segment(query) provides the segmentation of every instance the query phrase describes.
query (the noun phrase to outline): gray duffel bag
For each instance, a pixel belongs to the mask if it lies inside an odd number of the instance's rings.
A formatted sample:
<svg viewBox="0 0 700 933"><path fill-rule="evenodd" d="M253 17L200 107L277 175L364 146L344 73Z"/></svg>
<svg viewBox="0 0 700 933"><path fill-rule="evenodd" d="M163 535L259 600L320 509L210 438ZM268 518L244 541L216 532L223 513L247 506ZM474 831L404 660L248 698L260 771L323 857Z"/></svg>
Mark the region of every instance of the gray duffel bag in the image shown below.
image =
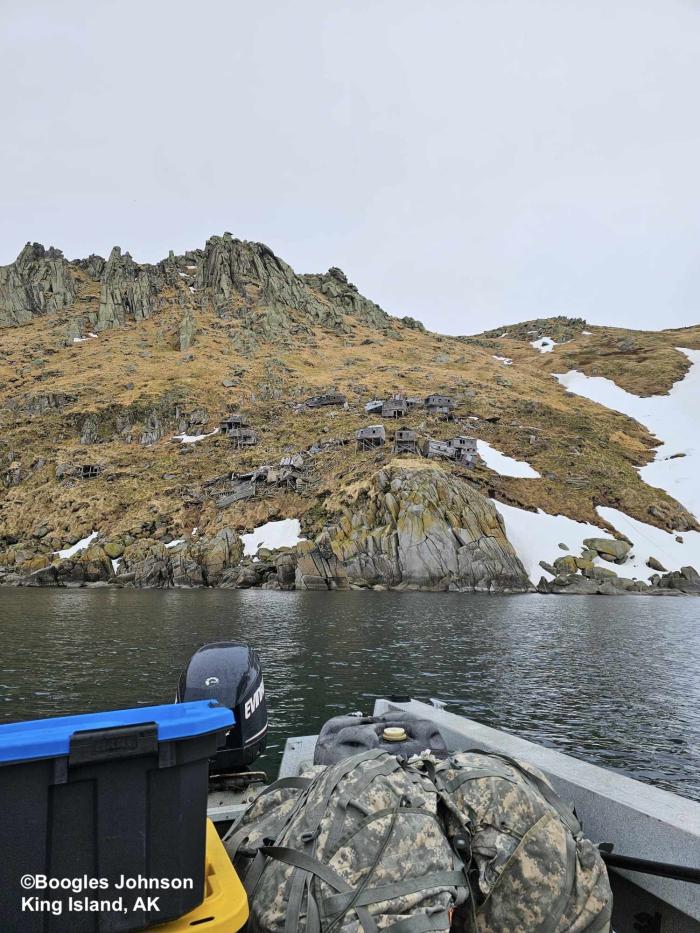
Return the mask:
<svg viewBox="0 0 700 933"><path fill-rule="evenodd" d="M444 740L434 723L407 712L392 711L375 718L356 715L337 716L327 721L321 729L314 753L314 765L331 765L359 752L378 749L399 757L408 758L428 750L435 758L446 758L448 753Z"/></svg>

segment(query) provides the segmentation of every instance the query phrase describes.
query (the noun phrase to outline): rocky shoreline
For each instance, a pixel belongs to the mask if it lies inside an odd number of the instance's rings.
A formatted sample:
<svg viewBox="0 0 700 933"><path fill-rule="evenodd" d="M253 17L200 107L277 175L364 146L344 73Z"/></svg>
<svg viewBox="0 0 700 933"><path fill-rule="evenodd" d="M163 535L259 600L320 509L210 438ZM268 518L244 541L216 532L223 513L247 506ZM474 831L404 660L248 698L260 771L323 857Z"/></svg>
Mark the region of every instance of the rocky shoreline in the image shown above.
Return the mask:
<svg viewBox="0 0 700 933"><path fill-rule="evenodd" d="M570 595L700 595L700 577L692 566L669 572L651 558L648 565L655 571L647 582L619 576L612 567L622 565L631 557L632 543L621 538L587 538L580 556L568 553L540 566L553 578L542 577L534 587L507 536L503 520L493 502L471 485L425 461L396 459L365 481L343 491L328 508L328 519L321 529L292 547L258 548L255 554L246 554L239 531L229 526L193 531L176 540L155 522L118 536L91 534L79 551L52 551L49 526L38 528L32 543L5 540L0 556L0 584L13 586L174 588L181 587L314 591L383 590L436 592L565 594Z"/></svg>

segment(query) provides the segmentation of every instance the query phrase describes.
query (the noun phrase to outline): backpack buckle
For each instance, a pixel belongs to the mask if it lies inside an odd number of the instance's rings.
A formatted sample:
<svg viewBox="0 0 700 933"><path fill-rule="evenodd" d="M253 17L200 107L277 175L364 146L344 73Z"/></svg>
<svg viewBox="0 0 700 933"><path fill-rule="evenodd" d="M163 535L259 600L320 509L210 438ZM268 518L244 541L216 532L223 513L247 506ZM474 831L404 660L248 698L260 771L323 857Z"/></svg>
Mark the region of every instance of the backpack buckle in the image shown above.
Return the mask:
<svg viewBox="0 0 700 933"><path fill-rule="evenodd" d="M453 836L451 840L452 846L454 850L467 865L471 860L472 855L471 848L471 843L468 836L460 833Z"/></svg>

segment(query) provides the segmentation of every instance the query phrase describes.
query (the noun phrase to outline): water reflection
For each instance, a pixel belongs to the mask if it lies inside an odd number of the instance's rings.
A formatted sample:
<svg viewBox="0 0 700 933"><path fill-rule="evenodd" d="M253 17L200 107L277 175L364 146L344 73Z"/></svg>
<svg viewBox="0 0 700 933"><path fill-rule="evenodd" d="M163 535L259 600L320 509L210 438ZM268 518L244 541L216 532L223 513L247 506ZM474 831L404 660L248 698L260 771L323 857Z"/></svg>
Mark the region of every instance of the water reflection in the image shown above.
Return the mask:
<svg viewBox="0 0 700 933"><path fill-rule="evenodd" d="M631 598L467 597L456 594L293 594L254 591L56 591L4 590L0 592L0 718L12 719L171 701L181 667L200 644L219 639L240 639L255 645L262 655L272 721L268 766L274 772L284 736L316 731L329 715L359 707L370 708L374 697L392 692L445 699L455 711L700 800L700 634L698 601Z"/></svg>

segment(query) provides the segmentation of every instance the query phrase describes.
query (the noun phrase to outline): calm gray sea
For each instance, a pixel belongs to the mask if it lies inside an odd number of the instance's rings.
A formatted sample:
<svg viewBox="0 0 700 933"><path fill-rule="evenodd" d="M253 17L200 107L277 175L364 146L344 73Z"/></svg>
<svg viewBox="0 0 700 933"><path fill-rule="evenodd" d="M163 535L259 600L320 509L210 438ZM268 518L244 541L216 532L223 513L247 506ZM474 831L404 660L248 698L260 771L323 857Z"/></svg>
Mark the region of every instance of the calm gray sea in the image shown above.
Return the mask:
<svg viewBox="0 0 700 933"><path fill-rule="evenodd" d="M197 646L225 638L254 644L262 657L272 729L265 765L274 774L286 736L316 732L327 717L346 711L371 709L375 696L404 692L420 699L438 697L469 717L700 800L700 600L632 597L471 596L458 594L366 593L301 594L252 591L192 590L161 591L1 589L0 594L0 721L172 701L180 670Z"/></svg>

